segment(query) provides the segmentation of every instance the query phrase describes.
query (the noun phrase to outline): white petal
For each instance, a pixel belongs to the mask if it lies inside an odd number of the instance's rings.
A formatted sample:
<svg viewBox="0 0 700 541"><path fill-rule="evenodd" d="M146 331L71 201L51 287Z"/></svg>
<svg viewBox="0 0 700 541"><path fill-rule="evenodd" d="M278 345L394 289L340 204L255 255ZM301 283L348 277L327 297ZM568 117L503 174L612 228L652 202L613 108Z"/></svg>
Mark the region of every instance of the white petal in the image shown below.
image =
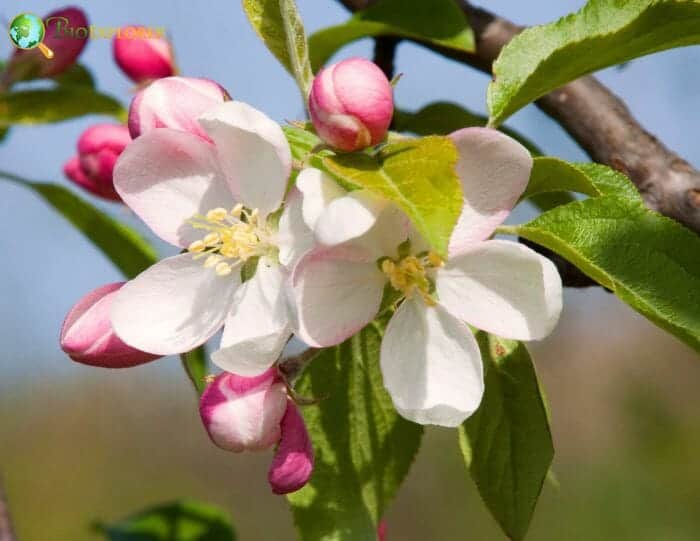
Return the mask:
<svg viewBox="0 0 700 541"><path fill-rule="evenodd" d="M302 258L294 271L293 285L297 311L298 325L297 333L302 340L313 346L330 346L340 343L357 332L375 317L380 306L385 282L385 278L370 254L360 248L348 245L332 248L316 248Z"/></svg>
<svg viewBox="0 0 700 541"><path fill-rule="evenodd" d="M286 183L291 171L291 152L281 127L263 113L242 102L228 101L205 113L198 121L215 143L220 163L234 194L241 203L250 208L258 208L262 217L279 208L286 189Z"/></svg>
<svg viewBox="0 0 700 541"><path fill-rule="evenodd" d="M238 288L233 300L233 307L226 320L220 349L212 354L212 359L221 369L246 377L257 376L269 368L278 358L291 334L289 320L289 310L286 297L283 290L285 277L280 266L261 258L254 276Z"/></svg>
<svg viewBox="0 0 700 541"><path fill-rule="evenodd" d="M183 254L160 261L123 286L115 296L111 311L112 324L117 335L126 343L137 349L155 354L163 355L184 353L204 343L220 328L230 308L232 297L240 282L237 271L225 277L217 276L212 268L205 269L201 260L194 260L191 254Z"/></svg>
<svg viewBox="0 0 700 541"><path fill-rule="evenodd" d="M300 172L296 180L296 186L303 195L303 218L307 225L311 230L315 230L316 224L319 218L332 201L347 194L347 191L340 186L331 178L319 169L311 168L306 168Z"/></svg>
<svg viewBox="0 0 700 541"><path fill-rule="evenodd" d="M176 246L185 247L202 236L201 232L192 228L186 221L196 214L202 214L216 207L230 208L233 199L218 165L214 147L194 134L162 127L142 135L128 145L117 162L113 174L115 188L126 204L162 239Z"/></svg>
<svg viewBox="0 0 700 541"><path fill-rule="evenodd" d="M529 151L518 142L497 130L485 128L466 128L449 134L460 152L456 170L460 178L464 200L463 210L451 238L449 248L450 253L456 253L472 243L487 239L493 232L495 228L503 222L527 186L533 161Z"/></svg>
<svg viewBox="0 0 700 541"><path fill-rule="evenodd" d="M302 195L296 188L292 188L286 198L285 207L279 221L278 228L275 241L279 249L279 257L280 263L289 269L293 269L300 257L314 246L315 242L313 232L304 221L302 213Z"/></svg>
<svg viewBox="0 0 700 541"><path fill-rule="evenodd" d="M355 190L330 202L317 220L314 230L317 240L324 245L333 246L358 238L368 232L375 224L382 211L389 203L374 196L365 190Z"/></svg>
<svg viewBox="0 0 700 541"><path fill-rule="evenodd" d="M483 369L479 348L468 326L453 317L440 305L429 307L420 299L410 299L401 305L388 324L381 346L381 367L384 383L398 412L407 419L420 424L430 424L448 427L458 426L478 408L484 391Z"/></svg>
<svg viewBox="0 0 700 541"><path fill-rule="evenodd" d="M548 335L557 323L562 307L562 283L555 266L551 261L525 246L511 241L492 240L476 244L458 256L450 259L436 274L436 288L440 301L452 314L478 328L506 338L522 340L540 339Z"/></svg>

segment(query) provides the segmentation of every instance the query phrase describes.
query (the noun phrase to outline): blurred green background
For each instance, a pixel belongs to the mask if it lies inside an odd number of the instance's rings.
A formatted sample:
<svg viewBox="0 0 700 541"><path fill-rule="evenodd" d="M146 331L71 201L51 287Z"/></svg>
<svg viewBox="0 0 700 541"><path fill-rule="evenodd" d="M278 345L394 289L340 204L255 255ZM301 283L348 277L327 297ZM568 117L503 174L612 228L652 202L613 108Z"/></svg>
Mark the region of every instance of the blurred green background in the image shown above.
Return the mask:
<svg viewBox="0 0 700 541"><path fill-rule="evenodd" d="M295 539L292 521L284 499L270 494L265 478L272 453L237 455L222 452L210 443L198 419L196 398L176 359L164 359L146 366L122 371L101 370L73 364L58 349L57 338L62 318L71 305L89 289L120 278L115 270L78 234L24 189L0 183L0 249L6 260L0 275L0 334L3 344L0 383L0 466L19 539L23 541L76 541L96 539L89 527L94 519L115 520L152 504L187 496L218 504L231 513L242 540ZM546 484L528 539L679 541L700 539L700 393L700 364L696 354L599 289L567 291L563 316L555 335L530 347L550 404L556 452L554 471L558 484ZM94 23L104 26L139 23L166 27L174 41L180 67L185 75L210 77L222 83L235 98L247 101L279 120L301 117L302 108L292 82L257 40L244 19L237 1L216 1L197 8L185 0L144 2L129 0L117 4L79 2ZM504 538L481 502L461 460L454 431L431 429L408 479L387 516L389 540L498 540ZM626 99L635 115L672 148L700 166L696 132L700 80L698 47L662 53L601 74L602 79ZM411 45L400 46L397 67L405 75L395 92L398 106L411 109L446 98L483 113L487 77ZM36 128L17 128L0 148L0 166L34 179L61 181L60 166L74 151L76 138L95 118ZM560 128L531 106L508 122L551 153L574 161L586 158ZM501 0L488 2L488 8L524 24L544 23L583 5L579 0L522 2ZM132 87L110 60L109 41L90 42L82 60L94 71L100 88L129 101ZM297 0L309 32L346 19L346 13L332 0ZM62 5L46 1L2 0L0 19L9 20L21 10L44 14ZM371 56L371 42L363 41L339 53ZM136 223L122 207L97 203L119 218ZM9 41L0 40L0 57L12 53ZM532 210L520 209L512 220L526 220Z"/></svg>

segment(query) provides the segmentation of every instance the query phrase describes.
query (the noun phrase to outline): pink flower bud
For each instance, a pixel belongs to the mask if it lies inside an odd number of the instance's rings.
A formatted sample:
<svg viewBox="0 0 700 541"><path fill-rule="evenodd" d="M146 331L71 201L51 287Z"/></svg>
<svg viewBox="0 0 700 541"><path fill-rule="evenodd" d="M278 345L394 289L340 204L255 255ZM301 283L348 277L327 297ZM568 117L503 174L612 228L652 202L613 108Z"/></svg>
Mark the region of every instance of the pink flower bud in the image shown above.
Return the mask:
<svg viewBox="0 0 700 541"><path fill-rule="evenodd" d="M88 39L89 25L85 14L79 7L68 7L52 12L44 18L46 30L43 42L54 54L53 58L49 59L44 56L38 48L24 50L16 49L7 67L6 80L10 83L17 81L45 77L52 77L61 73L73 65L87 43Z"/></svg>
<svg viewBox="0 0 700 541"><path fill-rule="evenodd" d="M73 360L80 363L108 368L122 368L139 365L160 357L137 350L127 345L119 339L113 330L110 319L110 310L114 294L123 286L123 281L102 286L87 294L74 305L67 315L63 324L60 335L60 344L62 349Z"/></svg>
<svg viewBox="0 0 700 541"><path fill-rule="evenodd" d="M355 151L380 143L385 137L393 115L393 98L391 85L380 68L370 61L360 58L350 58L321 70L314 79L309 98L309 109L314 126L318 134L327 144L345 151Z"/></svg>
<svg viewBox="0 0 700 541"><path fill-rule="evenodd" d="M209 139L197 120L204 112L225 101L230 100L230 96L224 88L209 79L181 77L177 76L160 79L155 81L139 92L132 101L129 111L128 125L131 135L135 138L153 129L165 127L186 131L193 133L209 141Z"/></svg>
<svg viewBox="0 0 700 541"><path fill-rule="evenodd" d="M383 518L379 523L377 527L377 537L378 541L385 541L385 540L387 533L387 526L386 522Z"/></svg>
<svg viewBox="0 0 700 541"><path fill-rule="evenodd" d="M278 378L276 368L272 367L261 375L250 378L224 372L216 377L214 381L206 388L200 400L200 414L204 425L212 441L222 449L235 452L262 450L270 447L279 441L281 434L280 423L285 413L287 398L285 386Z"/></svg>
<svg viewBox="0 0 700 541"><path fill-rule="evenodd" d="M175 71L174 61L170 41L156 34L154 30L140 26L127 26L119 29L113 40L113 53L115 61L128 77L137 83L142 83L150 80L157 79L174 75Z"/></svg>
<svg viewBox="0 0 700 541"><path fill-rule="evenodd" d="M296 405L292 400L288 400L286 411L281 424L282 433L280 443L268 473L268 480L274 494L286 494L300 489L307 483L311 476L314 464L314 456L312 444L303 419Z"/></svg>
<svg viewBox="0 0 700 541"><path fill-rule="evenodd" d="M131 139L127 126L104 123L92 126L83 132L78 141L78 155L70 159L64 166L63 170L65 175L74 182L93 194L109 200L122 201L114 188L112 176L113 169L119 156Z"/></svg>

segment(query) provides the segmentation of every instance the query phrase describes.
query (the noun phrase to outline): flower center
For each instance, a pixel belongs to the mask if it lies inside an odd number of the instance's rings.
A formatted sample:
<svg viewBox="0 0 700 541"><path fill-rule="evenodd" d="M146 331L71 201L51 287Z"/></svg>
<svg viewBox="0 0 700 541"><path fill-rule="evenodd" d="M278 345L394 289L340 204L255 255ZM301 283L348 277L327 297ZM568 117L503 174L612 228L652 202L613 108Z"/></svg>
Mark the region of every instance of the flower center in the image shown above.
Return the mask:
<svg viewBox="0 0 700 541"><path fill-rule="evenodd" d="M388 278L392 287L403 294L405 298L411 298L417 292L428 306L433 306L437 303L430 293L431 287L431 282L427 275L427 271L444 265L442 260L435 252L428 252L425 256L419 257L411 254L395 261L389 258L384 259L381 263L381 269Z"/></svg>
<svg viewBox="0 0 700 541"><path fill-rule="evenodd" d="M214 267L216 274L220 276L230 275L234 268L251 258L269 254L274 248L270 241L267 229L259 224L259 216L258 209L248 210L238 203L234 208L229 211L223 208L216 208L209 211L204 215L196 215L188 221L194 228L209 232L200 240L195 241L189 245L188 251L194 254L195 259L206 257L203 265L208 268Z"/></svg>

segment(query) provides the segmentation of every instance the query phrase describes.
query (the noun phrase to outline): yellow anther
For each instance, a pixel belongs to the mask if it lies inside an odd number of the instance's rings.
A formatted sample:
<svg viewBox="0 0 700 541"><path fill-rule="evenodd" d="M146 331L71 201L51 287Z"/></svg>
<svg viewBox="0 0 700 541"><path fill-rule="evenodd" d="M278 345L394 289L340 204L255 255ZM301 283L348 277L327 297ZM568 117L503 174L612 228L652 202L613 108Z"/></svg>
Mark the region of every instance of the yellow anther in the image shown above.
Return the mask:
<svg viewBox="0 0 700 541"><path fill-rule="evenodd" d="M223 208L219 207L211 210L207 212L206 217L208 221L218 222L224 220L228 214L227 210Z"/></svg>
<svg viewBox="0 0 700 541"><path fill-rule="evenodd" d="M232 270L231 266L227 263L223 262L216 264L215 271L218 276L226 276L230 274L231 274Z"/></svg>
<svg viewBox="0 0 700 541"><path fill-rule="evenodd" d="M431 285L426 275L426 270L423 261L412 255L404 258L397 262L387 259L382 262L381 267L382 271L386 274L392 287L403 294L406 298L410 298L417 292L426 303L430 306L435 305L435 300L431 297L430 292Z"/></svg>
<svg viewBox="0 0 700 541"><path fill-rule="evenodd" d="M427 255L427 259L429 263L432 267L440 267L444 265L444 262L442 258L436 253L431 251Z"/></svg>
<svg viewBox="0 0 700 541"><path fill-rule="evenodd" d="M208 233L204 238L202 242L206 245L208 246L212 246L218 244L221 240L221 236L217 233Z"/></svg>
<svg viewBox="0 0 700 541"><path fill-rule="evenodd" d="M385 259L382 263L382 270L386 275L393 273L393 272L395 268L395 264L392 260L388 259Z"/></svg>
<svg viewBox="0 0 700 541"><path fill-rule="evenodd" d="M200 240L199 240L192 242L188 247L188 251L193 253L202 252L205 247L205 243Z"/></svg>
<svg viewBox="0 0 700 541"><path fill-rule="evenodd" d="M213 255L208 256L204 263L204 267L206 268L210 268L216 265L222 260L222 256L215 254L211 254Z"/></svg>
<svg viewBox="0 0 700 541"><path fill-rule="evenodd" d="M233 208L230 213L230 214L236 218L240 218L241 215L244 207L241 203L237 203Z"/></svg>

